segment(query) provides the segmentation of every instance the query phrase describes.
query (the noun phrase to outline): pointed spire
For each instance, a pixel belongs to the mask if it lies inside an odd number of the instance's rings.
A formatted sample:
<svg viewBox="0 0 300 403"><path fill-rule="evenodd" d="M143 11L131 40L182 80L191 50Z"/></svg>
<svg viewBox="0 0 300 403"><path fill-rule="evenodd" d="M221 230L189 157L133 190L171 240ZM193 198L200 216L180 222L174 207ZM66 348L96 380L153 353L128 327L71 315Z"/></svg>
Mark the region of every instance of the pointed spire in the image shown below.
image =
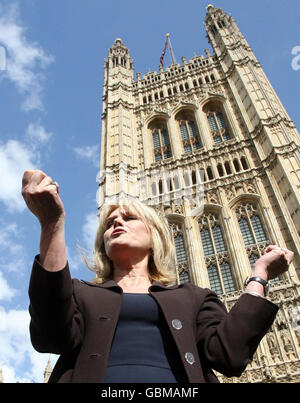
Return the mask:
<svg viewBox="0 0 300 403"><path fill-rule="evenodd" d="M120 67L128 69L133 70L133 62L130 56L130 54L129 50L124 44L121 38L119 37L115 39L114 44L110 47L108 56L109 66L111 68L118 68Z"/></svg>
<svg viewBox="0 0 300 403"><path fill-rule="evenodd" d="M49 354L48 362L47 363L44 373L44 383L48 383L48 381L51 375L52 371L51 358L51 354Z"/></svg>
<svg viewBox="0 0 300 403"><path fill-rule="evenodd" d="M215 7L211 4L208 4L206 7L206 9L208 12Z"/></svg>

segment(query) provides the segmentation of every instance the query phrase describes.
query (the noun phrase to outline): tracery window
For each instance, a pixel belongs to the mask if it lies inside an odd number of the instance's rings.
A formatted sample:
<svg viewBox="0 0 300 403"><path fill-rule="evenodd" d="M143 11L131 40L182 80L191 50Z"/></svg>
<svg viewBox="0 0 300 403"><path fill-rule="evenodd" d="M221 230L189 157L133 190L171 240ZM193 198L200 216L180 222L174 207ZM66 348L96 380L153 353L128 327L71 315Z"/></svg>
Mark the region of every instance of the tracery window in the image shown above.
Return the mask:
<svg viewBox="0 0 300 403"><path fill-rule="evenodd" d="M227 247L218 215L214 213L209 213L202 215L198 221L206 265L211 289L217 293L218 295L235 291L236 287L232 271Z"/></svg>
<svg viewBox="0 0 300 403"><path fill-rule="evenodd" d="M231 138L228 126L227 125L226 121L222 112L218 111L209 111L207 115L209 125L211 133L213 137L214 143L217 144L228 140Z"/></svg>
<svg viewBox="0 0 300 403"><path fill-rule="evenodd" d="M236 209L236 213L238 220L243 239L246 247L253 245L265 244L268 240L268 239L262 224L257 207L251 203L245 203L239 205Z"/></svg>
<svg viewBox="0 0 300 403"><path fill-rule="evenodd" d="M157 162L171 157L172 155L171 148L167 126L165 121L157 120L149 126L152 133L152 138L154 153L155 162Z"/></svg>
<svg viewBox="0 0 300 403"><path fill-rule="evenodd" d="M256 205L250 202L248 203L246 202L241 204L236 208L235 212L238 220L241 233L245 246L247 255L249 259L250 264L251 268L253 265L263 252L263 251L270 242L267 235L262 222L258 209ZM277 278L273 280L277 281L281 279Z"/></svg>
<svg viewBox="0 0 300 403"><path fill-rule="evenodd" d="M183 144L184 153L190 153L191 151L195 151L203 147L193 113L190 111L182 111L176 115L176 119L179 125L181 137Z"/></svg>
<svg viewBox="0 0 300 403"><path fill-rule="evenodd" d="M187 255L184 238L182 225L178 223L171 223L170 226L172 231L171 231L176 251L176 255L177 283L179 284L187 282L190 282L190 278Z"/></svg>

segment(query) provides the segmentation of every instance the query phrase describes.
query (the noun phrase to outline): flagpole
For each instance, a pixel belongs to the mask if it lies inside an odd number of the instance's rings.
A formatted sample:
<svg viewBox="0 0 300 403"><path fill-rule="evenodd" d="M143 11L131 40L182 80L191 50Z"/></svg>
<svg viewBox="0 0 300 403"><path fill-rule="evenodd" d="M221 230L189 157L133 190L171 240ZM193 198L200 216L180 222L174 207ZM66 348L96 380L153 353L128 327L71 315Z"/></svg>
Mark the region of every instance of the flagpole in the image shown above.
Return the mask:
<svg viewBox="0 0 300 403"><path fill-rule="evenodd" d="M176 61L173 49L171 44L170 35L168 32L166 35L167 39L168 37L168 41L170 48L171 57L172 61L172 64L176 64Z"/></svg>

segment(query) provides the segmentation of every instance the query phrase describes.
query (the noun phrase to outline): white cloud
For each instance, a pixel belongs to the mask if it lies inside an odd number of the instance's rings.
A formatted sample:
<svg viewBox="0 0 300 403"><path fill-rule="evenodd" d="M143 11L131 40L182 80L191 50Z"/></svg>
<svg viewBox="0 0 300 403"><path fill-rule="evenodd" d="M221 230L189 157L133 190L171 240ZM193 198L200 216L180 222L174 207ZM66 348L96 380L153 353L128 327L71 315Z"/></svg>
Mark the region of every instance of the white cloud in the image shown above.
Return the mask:
<svg viewBox="0 0 300 403"><path fill-rule="evenodd" d="M71 272L76 271L79 269L82 264L82 262L81 258L79 254L79 251L75 250L74 250L67 245L66 248L67 257L69 266Z"/></svg>
<svg viewBox="0 0 300 403"><path fill-rule="evenodd" d="M5 278L3 276L2 272L0 272L0 300L11 300L12 297L16 294L16 290L12 289L9 285Z"/></svg>
<svg viewBox="0 0 300 403"><path fill-rule="evenodd" d="M100 167L100 158L99 145L94 145L96 146L90 146L76 147L73 149L77 157L81 159L85 159L92 163L96 168Z"/></svg>
<svg viewBox="0 0 300 403"><path fill-rule="evenodd" d="M82 228L83 240L85 246L89 251L93 250L96 233L98 226L98 221L97 212L93 213L91 213L86 215L85 220L85 222Z"/></svg>
<svg viewBox="0 0 300 403"><path fill-rule="evenodd" d="M28 125L26 132L26 135L31 141L34 144L42 145L48 142L52 136L52 132L47 132L45 128L39 123L41 122L33 122Z"/></svg>
<svg viewBox="0 0 300 403"><path fill-rule="evenodd" d="M22 107L25 111L37 109L42 110L43 108L42 97L44 77L40 70L45 68L54 60L52 56L46 54L42 48L37 43L31 42L26 38L26 28L19 23L19 9L17 3L14 3L6 8L0 6L0 42L6 49L6 70L2 72L1 76L7 78L13 82L19 92L25 98Z"/></svg>
<svg viewBox="0 0 300 403"><path fill-rule="evenodd" d="M18 273L18 276L23 275L24 271L27 266L25 259L26 253L25 249L23 245L19 243L18 239L22 234L22 228L15 223L3 222L3 220L0 220L0 270L4 273L13 272ZM0 285L2 284L3 290L0 286L0 300L1 298L1 291L6 290L5 294L7 297L12 296L11 292L13 291L14 296L16 290L10 290L5 287L6 279L2 278L2 283L0 280ZM0 278L1 281L1 275Z"/></svg>
<svg viewBox="0 0 300 403"><path fill-rule="evenodd" d="M2 145L0 141L0 199L6 206L8 211L12 213L15 212L22 212L26 207L25 203L21 195L21 190L23 173L27 169L36 169L36 155L24 144L16 140L10 140L6 143Z"/></svg>
<svg viewBox="0 0 300 403"><path fill-rule="evenodd" d="M98 221L97 212L93 213L85 215L85 221L82 227L81 239L78 243L75 249L71 248L67 245L67 256L69 265L71 272L76 271L83 268L86 268L84 261L84 258L92 259L92 254L94 246L94 241L97 229Z"/></svg>
<svg viewBox="0 0 300 403"><path fill-rule="evenodd" d="M30 316L27 310L6 310L0 305L0 353L1 361L0 363L5 383L26 382L43 382L43 375L47 362L49 358L49 354L40 354L33 349L30 339L29 330ZM52 367L58 357L52 355Z"/></svg>

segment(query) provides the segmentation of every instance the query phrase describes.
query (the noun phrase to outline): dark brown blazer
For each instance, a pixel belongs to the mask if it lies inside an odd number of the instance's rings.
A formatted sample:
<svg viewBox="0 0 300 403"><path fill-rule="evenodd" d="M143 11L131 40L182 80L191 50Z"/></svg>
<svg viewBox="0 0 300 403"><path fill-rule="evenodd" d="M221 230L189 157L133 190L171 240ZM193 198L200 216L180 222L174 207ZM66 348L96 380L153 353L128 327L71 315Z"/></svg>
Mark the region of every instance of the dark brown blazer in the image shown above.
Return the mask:
<svg viewBox="0 0 300 403"><path fill-rule="evenodd" d="M48 272L40 264L36 255L33 266L29 288L31 322L30 326L31 340L35 349L40 352L48 352L60 355L50 378L49 382L82 383L99 383L104 382L110 349L118 319L122 301L122 289L112 280L99 285L71 278L68 266L58 272ZM239 376L250 361L260 341L271 325L276 315L278 307L266 299L243 293L229 313L214 292L188 283L167 287L155 282L148 290L160 307L177 346L189 383L219 382L211 369L213 369L227 376Z"/></svg>

